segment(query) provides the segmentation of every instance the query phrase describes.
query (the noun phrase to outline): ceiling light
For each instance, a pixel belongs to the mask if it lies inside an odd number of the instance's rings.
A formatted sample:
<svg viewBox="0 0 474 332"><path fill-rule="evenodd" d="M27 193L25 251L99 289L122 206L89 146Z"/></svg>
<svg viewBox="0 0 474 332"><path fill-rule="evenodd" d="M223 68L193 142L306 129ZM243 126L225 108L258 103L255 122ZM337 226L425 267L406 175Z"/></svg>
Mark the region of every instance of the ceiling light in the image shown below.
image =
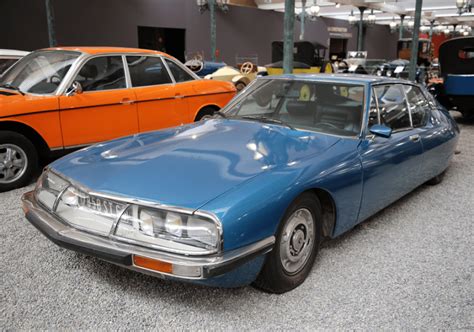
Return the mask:
<svg viewBox="0 0 474 332"><path fill-rule="evenodd" d="M368 16L368 23L370 24L374 24L376 20L376 17L373 11L373 9L372 9L370 14Z"/></svg>
<svg viewBox="0 0 474 332"><path fill-rule="evenodd" d="M340 8L340 3L336 3L335 7L338 8Z"/></svg>
<svg viewBox="0 0 474 332"><path fill-rule="evenodd" d="M318 5L314 5L310 7L310 13L313 15L318 15L320 11L320 7Z"/></svg>
<svg viewBox="0 0 474 332"><path fill-rule="evenodd" d="M351 12L349 16L348 15L348 20L350 24L355 24L357 19L356 18L352 9Z"/></svg>

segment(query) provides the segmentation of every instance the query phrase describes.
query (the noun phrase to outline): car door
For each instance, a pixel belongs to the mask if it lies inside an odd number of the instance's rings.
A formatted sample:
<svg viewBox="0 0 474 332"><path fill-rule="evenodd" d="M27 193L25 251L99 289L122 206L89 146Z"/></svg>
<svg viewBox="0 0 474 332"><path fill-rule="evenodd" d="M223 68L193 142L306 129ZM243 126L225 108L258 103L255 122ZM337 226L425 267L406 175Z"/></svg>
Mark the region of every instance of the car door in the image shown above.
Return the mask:
<svg viewBox="0 0 474 332"><path fill-rule="evenodd" d="M360 222L409 192L422 183L420 178L423 150L419 130L412 127L412 121L403 87L399 84L385 84L376 86L372 90L372 98L369 116L368 128L375 124L382 124L392 128L392 135L388 138L381 137L368 134L359 146L363 171L363 179L364 183L363 198L359 215Z"/></svg>
<svg viewBox="0 0 474 332"><path fill-rule="evenodd" d="M132 86L136 97L139 129L140 132L144 132L154 130L180 125L188 122L187 109L186 101L184 97L176 87L172 77L162 59L161 56L149 56L143 55L126 56Z"/></svg>
<svg viewBox="0 0 474 332"><path fill-rule="evenodd" d="M452 148L449 144L445 144L453 134L448 130L448 126L440 121L441 116L435 116L437 111L436 107L432 106L429 101L423 93L420 87L413 85L406 84L404 87L411 113L413 126L417 131L420 136L424 151L420 177L426 181L440 174L448 166L451 156L450 152Z"/></svg>
<svg viewBox="0 0 474 332"><path fill-rule="evenodd" d="M84 145L132 134L138 132L138 124L134 93L127 86L124 65L124 58L120 55L95 56L85 62L72 82L78 82L82 88L82 93L77 92L71 95L64 95L60 97L60 114L63 137L65 147Z"/></svg>

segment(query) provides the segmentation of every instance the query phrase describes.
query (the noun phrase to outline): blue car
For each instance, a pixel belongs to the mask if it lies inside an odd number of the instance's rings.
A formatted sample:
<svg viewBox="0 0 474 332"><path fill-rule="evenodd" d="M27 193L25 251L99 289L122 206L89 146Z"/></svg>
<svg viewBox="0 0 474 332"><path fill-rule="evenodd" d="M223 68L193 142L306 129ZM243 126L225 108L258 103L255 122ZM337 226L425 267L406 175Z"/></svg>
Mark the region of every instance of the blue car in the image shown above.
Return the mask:
<svg viewBox="0 0 474 332"><path fill-rule="evenodd" d="M267 292L282 293L301 285L310 271L322 240L339 236L425 182L439 183L453 156L459 136L458 127L447 111L438 104L422 86L398 79L340 74L336 75L284 75L259 78L230 102L222 112L193 124L126 137L85 148L56 161L46 168L35 189L22 197L27 220L58 245L138 271L166 278L220 287L238 287L252 283Z"/></svg>

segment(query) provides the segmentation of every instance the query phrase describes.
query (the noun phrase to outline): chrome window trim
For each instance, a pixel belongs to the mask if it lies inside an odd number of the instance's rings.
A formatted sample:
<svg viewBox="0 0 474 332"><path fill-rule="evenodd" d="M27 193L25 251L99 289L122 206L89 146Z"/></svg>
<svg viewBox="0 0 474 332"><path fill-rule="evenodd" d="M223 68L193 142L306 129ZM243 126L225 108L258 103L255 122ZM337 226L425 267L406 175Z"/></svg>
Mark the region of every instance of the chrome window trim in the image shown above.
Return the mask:
<svg viewBox="0 0 474 332"><path fill-rule="evenodd" d="M151 244L148 246L140 242L116 236L115 234L110 233L107 238L140 246L146 248L152 248L183 255L194 255L192 256L215 254L223 251L223 228L222 223L218 217L213 213L197 209L193 209L167 205L145 200L116 195L102 193L94 191L72 179L55 170L50 167L45 167L44 172L48 171L68 182L69 184L58 196L53 204L56 208L62 195L68 187L72 186L84 192L89 195L119 203L123 203L125 206L124 210L120 212L120 218L130 205L135 205L157 209L164 211L174 212L191 216L193 215L205 217L215 223L218 233L217 250L203 250L198 253L191 251L187 251ZM88 233L104 237L102 234L95 233L89 229L85 229L79 226L72 225L60 217L53 211L43 206L48 211L52 212L60 220L71 227L79 229ZM119 219L112 224L111 231L118 226ZM172 243L174 241L167 240L163 240Z"/></svg>
<svg viewBox="0 0 474 332"><path fill-rule="evenodd" d="M169 67L168 66L168 65L162 56L160 56L161 61L164 66L166 69L166 70L174 85L177 83Z"/></svg>
<svg viewBox="0 0 474 332"><path fill-rule="evenodd" d="M126 57L123 53L122 55L122 60L125 74L126 82L126 86L129 90L132 87L131 82L130 72L129 69L128 64L126 58Z"/></svg>
<svg viewBox="0 0 474 332"><path fill-rule="evenodd" d="M373 85L374 88L386 85L396 85L400 90L401 88L404 97L405 105L409 114L410 123L410 127L400 128L396 129L392 129L392 132L395 133L413 129L412 121L411 118L411 114L408 102L407 101L407 97L404 89L401 85L411 85L413 86L415 84L409 84L409 82L406 84L402 82L398 81L394 82L385 82L374 84Z"/></svg>
<svg viewBox="0 0 474 332"><path fill-rule="evenodd" d="M165 86L169 85L174 86L175 84L174 78L171 74L168 68L163 60L163 56L158 54L152 54L132 53L127 53L125 54L124 54L127 67L127 68L129 72L128 64L126 61L126 57L129 56L140 56L151 57L160 58L160 59L168 74L171 81L171 82L167 83L157 84L142 86L134 86L130 74L130 88L133 89L145 88L161 86Z"/></svg>
<svg viewBox="0 0 474 332"><path fill-rule="evenodd" d="M405 99L405 101L408 113L409 113L410 124L411 128L414 128L413 123L411 111L411 106L408 100L408 96L407 93L404 88L405 84L399 84L399 87L400 85L403 92Z"/></svg>
<svg viewBox="0 0 474 332"><path fill-rule="evenodd" d="M425 123L419 126L414 126L412 121L412 128L420 128L426 126L429 121L428 119L429 119L432 114L431 115L431 110L432 110L430 101L428 99L424 93L422 88L419 85L415 84L402 84L405 85L410 86L414 88L418 89L418 91L421 96L425 101L428 106L429 106L427 111L425 108L425 111L427 116L425 120ZM411 106L411 105L409 101L408 100L408 95L406 95L407 103ZM412 120L411 112L411 107L409 109L411 118Z"/></svg>
<svg viewBox="0 0 474 332"><path fill-rule="evenodd" d="M187 73L194 79L192 80L180 82L176 82L178 83L181 83L192 82L196 80L203 80L193 72L179 61L173 59L165 56L162 56L163 60L168 60L171 62L172 62L182 69ZM168 69L169 67L166 63L166 61L163 62L167 65Z"/></svg>
<svg viewBox="0 0 474 332"><path fill-rule="evenodd" d="M98 92L111 91L116 91L128 89L126 76L125 67L123 61L123 53L108 53L90 54L82 53L86 56L78 58L77 65L74 69L74 73L69 79L69 83L63 87L65 88L60 95L65 95L66 91L72 84L82 68L87 62L95 58L106 57L118 56L122 58L122 62L126 84L127 85L123 88L100 90L84 91L83 94L88 93ZM70 72L73 68L71 66ZM67 79L65 78L63 82ZM69 72L68 73L66 76L68 76ZM60 86L61 87L62 83Z"/></svg>
<svg viewBox="0 0 474 332"><path fill-rule="evenodd" d="M25 94L29 95L38 96L58 96L63 94L65 89L64 86L66 85L66 81L68 81L72 71L73 71L78 62L86 53L83 52L78 50L56 50L40 49L42 50L38 50L38 51L45 52L61 52L76 53L79 55L71 66L71 67L68 71L64 77L62 81L54 92L42 94L25 92ZM17 62L25 57L37 51L32 52L31 52L23 57L19 58L18 61L16 62L5 71L2 75L3 76L9 71L10 71Z"/></svg>

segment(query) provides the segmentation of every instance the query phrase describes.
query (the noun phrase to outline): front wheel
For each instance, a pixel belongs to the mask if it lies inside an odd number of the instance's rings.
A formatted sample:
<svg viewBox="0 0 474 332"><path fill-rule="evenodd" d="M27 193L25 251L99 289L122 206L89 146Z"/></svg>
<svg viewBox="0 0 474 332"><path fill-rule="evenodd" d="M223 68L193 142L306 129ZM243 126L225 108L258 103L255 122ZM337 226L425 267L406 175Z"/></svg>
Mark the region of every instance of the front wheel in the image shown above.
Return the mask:
<svg viewBox="0 0 474 332"><path fill-rule="evenodd" d="M274 248L267 256L265 263L260 273L255 282L255 286L271 293L283 293L293 289L302 284L310 272L319 249L319 245L321 241L321 209L320 202L314 194L306 193L299 197L291 204L286 213L279 228Z"/></svg>
<svg viewBox="0 0 474 332"><path fill-rule="evenodd" d="M24 136L16 132L4 131L0 133L0 192L3 192L24 186L28 184L38 166L38 154L33 144Z"/></svg>

